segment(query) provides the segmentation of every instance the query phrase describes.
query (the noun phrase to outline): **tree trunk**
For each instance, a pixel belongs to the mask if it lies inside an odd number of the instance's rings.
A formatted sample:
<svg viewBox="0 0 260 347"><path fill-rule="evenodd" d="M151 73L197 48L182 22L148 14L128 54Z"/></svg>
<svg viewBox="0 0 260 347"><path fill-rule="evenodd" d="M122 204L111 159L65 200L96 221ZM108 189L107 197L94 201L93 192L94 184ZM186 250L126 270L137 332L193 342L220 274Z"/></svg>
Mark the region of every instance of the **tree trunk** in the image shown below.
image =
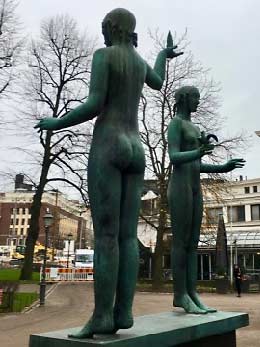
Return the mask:
<svg viewBox="0 0 260 347"><path fill-rule="evenodd" d="M50 148L51 132L48 131L46 138L46 143L40 179L40 181L35 193L32 204L31 209L31 219L27 237L26 242L25 254L23 266L21 271L20 280L31 280L32 278L33 266L34 248L39 235L39 222L41 207L41 203L42 197L47 180L47 177L50 166Z"/></svg>
<svg viewBox="0 0 260 347"><path fill-rule="evenodd" d="M159 218L158 223L157 236L155 252L154 256L153 281L152 285L155 290L159 289L161 287L163 279L162 273L163 271L163 265L162 261L164 245L163 242L163 236L167 226L167 185L164 178L159 181Z"/></svg>

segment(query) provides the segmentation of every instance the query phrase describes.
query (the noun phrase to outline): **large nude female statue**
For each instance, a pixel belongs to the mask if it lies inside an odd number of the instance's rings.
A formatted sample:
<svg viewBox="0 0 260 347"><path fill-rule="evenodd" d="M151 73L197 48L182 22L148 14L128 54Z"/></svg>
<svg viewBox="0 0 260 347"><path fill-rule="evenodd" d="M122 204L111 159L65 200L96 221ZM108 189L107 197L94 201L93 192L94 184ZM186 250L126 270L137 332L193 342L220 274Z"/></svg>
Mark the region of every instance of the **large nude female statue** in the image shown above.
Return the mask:
<svg viewBox="0 0 260 347"><path fill-rule="evenodd" d="M139 260L137 238L137 226L145 165L144 151L139 137L138 122L137 118L139 101L144 83L153 89L160 90L164 80L166 59L176 57L181 54L174 51L174 47L165 48L159 54L153 69L144 61L134 48L136 41L136 35L134 31L136 22L133 14L124 9L115 9L106 15L102 24L102 30L105 40L106 47L96 51L93 58L89 96L86 102L60 119L48 118L41 120L37 127L48 130L54 130L61 129L82 123L97 116L89 159L88 172L88 189L94 227L95 247L94 259L95 279L94 285L95 305L93 315L80 332L72 336L78 338L92 337L95 333L113 333L120 329L130 328L133 324L132 306L137 276Z"/></svg>
<svg viewBox="0 0 260 347"><path fill-rule="evenodd" d="M199 239L203 208L203 203L200 182L200 173L220 173L228 172L236 168L240 168L244 166L244 159L232 159L222 165L217 165L205 164L201 162L201 158L211 153L215 146L207 141L207 137L191 122L191 113L196 111L199 104L200 95L198 89L192 86L185 86L176 91L175 98L176 115L169 124L168 135L169 155L173 168L168 189L168 198L170 209L173 236L172 259L172 266L174 289L174 300L173 305L179 307L183 307L186 312L190 313L201 314L211 312L215 312L217 310L205 306L201 301L196 291L197 273L197 248Z"/></svg>

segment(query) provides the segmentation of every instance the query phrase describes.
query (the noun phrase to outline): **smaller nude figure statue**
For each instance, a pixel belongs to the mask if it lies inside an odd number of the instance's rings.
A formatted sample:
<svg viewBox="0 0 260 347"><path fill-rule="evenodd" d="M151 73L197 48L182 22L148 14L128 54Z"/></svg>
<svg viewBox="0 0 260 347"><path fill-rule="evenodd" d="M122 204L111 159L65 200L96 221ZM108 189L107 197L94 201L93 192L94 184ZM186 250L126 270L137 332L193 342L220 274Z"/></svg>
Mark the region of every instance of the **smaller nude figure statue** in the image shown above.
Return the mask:
<svg viewBox="0 0 260 347"><path fill-rule="evenodd" d="M216 311L215 309L207 307L202 303L196 290L197 274L197 248L199 239L203 208L202 192L200 182L200 173L222 173L231 171L237 168L243 168L245 160L241 159L232 159L222 165L203 164L201 160L205 155L210 155L214 149L214 145L210 143L209 138L217 139L215 135L210 135L206 136L204 132L201 133L198 127L193 124L191 120L191 113L196 111L199 104L200 96L199 90L192 86L185 86L176 91L175 96L175 101L176 115L169 124L168 135L169 155L173 168L168 189L168 198L170 209L173 237L172 260L172 268L174 288L174 298L173 305L177 307L182 307L187 313L202 314Z"/></svg>

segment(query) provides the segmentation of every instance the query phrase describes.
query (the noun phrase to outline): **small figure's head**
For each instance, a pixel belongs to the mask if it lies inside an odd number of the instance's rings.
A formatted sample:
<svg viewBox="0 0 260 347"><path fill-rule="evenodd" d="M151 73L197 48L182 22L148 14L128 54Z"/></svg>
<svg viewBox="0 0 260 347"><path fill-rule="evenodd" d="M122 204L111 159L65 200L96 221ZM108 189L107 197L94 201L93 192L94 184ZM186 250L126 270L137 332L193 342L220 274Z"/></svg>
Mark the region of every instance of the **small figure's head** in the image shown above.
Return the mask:
<svg viewBox="0 0 260 347"><path fill-rule="evenodd" d="M134 31L136 24L136 20L134 15L129 11L125 9L121 8L117 8L108 13L105 17L102 23L102 32L104 36L106 46L111 46L116 43L131 43L137 46L137 36Z"/></svg>
<svg viewBox="0 0 260 347"><path fill-rule="evenodd" d="M191 113L192 112L196 112L199 104L200 96L199 90L196 87L192 86L186 86L179 88L175 93L175 107L177 108L183 106L189 107L188 108Z"/></svg>

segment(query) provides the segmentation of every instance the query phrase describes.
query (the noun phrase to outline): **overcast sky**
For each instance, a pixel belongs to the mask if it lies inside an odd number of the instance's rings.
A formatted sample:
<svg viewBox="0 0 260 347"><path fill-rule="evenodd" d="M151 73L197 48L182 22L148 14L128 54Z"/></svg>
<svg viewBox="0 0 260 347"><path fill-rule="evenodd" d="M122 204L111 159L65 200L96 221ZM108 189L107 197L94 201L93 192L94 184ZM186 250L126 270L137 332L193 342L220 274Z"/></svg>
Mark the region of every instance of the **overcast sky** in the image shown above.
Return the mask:
<svg viewBox="0 0 260 347"><path fill-rule="evenodd" d="M139 50L143 55L149 51L148 43L148 28L153 29L158 28L167 35L169 29L180 34L187 28L192 50L196 59L201 61L204 67L209 67L213 78L221 83L222 90L221 95L223 101L221 109L221 113L227 117L227 132L231 134L245 130L252 138L252 142L244 156L247 161L246 168L236 172L250 178L260 177L260 162L259 158L260 146L260 139L254 134L254 130L260 130L259 114L260 88L260 75L259 71L260 53L260 0L254 0L163 0L159 1L145 0L97 0L93 1L85 0L21 0L17 11L24 25L24 29L28 35L34 35L38 33L40 23L43 18L66 12L76 19L81 29L86 28L91 35L97 37L101 47L103 43L101 32L101 22L106 13L117 7L124 7L132 11L136 15ZM3 166L11 165L10 157L6 151L5 155L0 155L0 159L4 159ZM0 144L2 148L8 142L1 131Z"/></svg>

